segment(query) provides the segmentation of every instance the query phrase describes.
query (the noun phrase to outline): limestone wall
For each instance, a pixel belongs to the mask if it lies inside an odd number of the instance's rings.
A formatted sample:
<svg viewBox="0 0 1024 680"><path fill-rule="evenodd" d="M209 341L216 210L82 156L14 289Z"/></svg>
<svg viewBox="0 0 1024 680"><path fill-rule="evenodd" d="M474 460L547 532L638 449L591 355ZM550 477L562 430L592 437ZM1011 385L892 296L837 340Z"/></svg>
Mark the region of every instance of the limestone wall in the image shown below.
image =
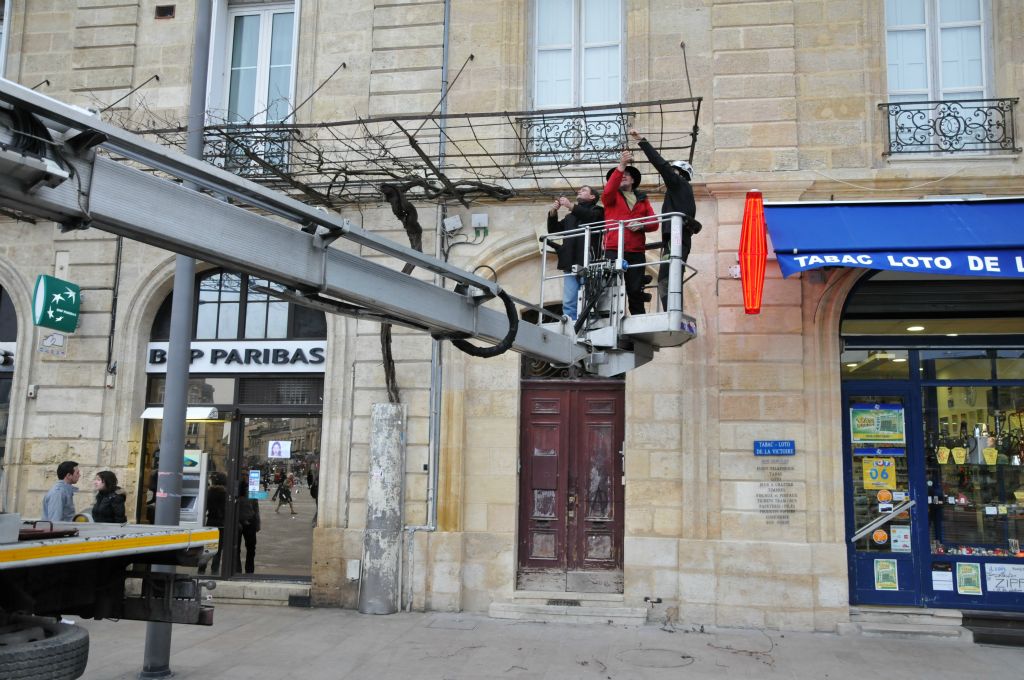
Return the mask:
<svg viewBox="0 0 1024 680"><path fill-rule="evenodd" d="M632 101L704 96L695 164L701 232L689 262L701 272L686 288L686 311L697 318L701 336L629 375L626 385L625 600L630 606L658 596L686 622L828 630L847 616L838 393L838 323L843 297L858 274L844 271L783 280L770 264L762 315L744 315L739 284L733 277L745 191L760 187L768 200L915 198L935 194L1019 194L1022 172L1018 155L900 158L883 156L885 122L877 107L886 93L883 6L874 0L624 0L624 100ZM24 311L36 273L66 274L85 288L83 324L64 359L45 358L34 350L40 334L20 315L18 367L11 405L9 505L33 514L59 460L73 456L90 472L109 466L135 491L145 376L141 356L155 309L170 287L171 256L137 244L124 243L114 345L117 377L105 377L117 240L95 231L60 234L54 226L4 223L0 250L0 282ZM519 382L519 358L472 359L445 347L437 532L413 535L405 583L416 609L484 611L492 601L510 597L515 584ZM177 3L175 19L156 20L153 0L15 0L7 25L11 35L8 76L58 98L103 109L155 74L160 75L107 112L138 124L183 121L191 72L192 3ZM317 94L296 113L300 122L430 112L440 97L444 3L435 0L301 0L295 102ZM330 321L322 448L320 525L314 537L314 599L320 604L354 606L357 585L345 580L345 560L360 558L365 509L370 406L385 399L377 324L338 318ZM447 101L452 112L516 111L532 108L529 0L452 0L449 78L465 66ZM543 222L547 198L449 207L449 214L488 213L491 231L483 244L454 249L453 261L469 269L486 263L516 296L539 301L535 237ZM395 327L394 346L401 397L408 406L406 523L427 522L430 339ZM1024 89L1024 6L1012 0L992 0L994 95L1018 98ZM387 206L366 205L344 211L346 217L395 241L407 239ZM794 439L798 452L785 470L769 470L751 454L753 439ZM438 216L436 205L419 205L429 253ZM787 489L780 509L765 499L766 490ZM40 384L38 399L25 399L28 384ZM546 302L558 300L557 286L547 291Z"/></svg>

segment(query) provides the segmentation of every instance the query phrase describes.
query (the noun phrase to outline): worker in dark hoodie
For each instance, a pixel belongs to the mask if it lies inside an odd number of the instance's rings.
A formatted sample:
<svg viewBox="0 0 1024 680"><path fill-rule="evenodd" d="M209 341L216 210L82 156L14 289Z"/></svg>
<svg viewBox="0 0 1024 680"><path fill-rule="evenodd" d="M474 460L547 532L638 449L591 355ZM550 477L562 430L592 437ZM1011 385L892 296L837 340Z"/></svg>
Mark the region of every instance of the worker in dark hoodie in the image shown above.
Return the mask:
<svg viewBox="0 0 1024 680"><path fill-rule="evenodd" d="M635 129L630 129L628 134L639 146L655 169L659 172L666 187L665 199L662 205L661 213L681 213L687 216L683 221L681 258L684 263L688 260L692 243L692 236L700 231L702 225L695 219L696 210L695 199L691 184L693 169L689 162L680 160L667 162L650 143ZM659 266L658 287L663 309L667 307L667 295L669 268L667 262ZM671 219L664 219L662 225L662 259L666 261L669 250L671 229Z"/></svg>

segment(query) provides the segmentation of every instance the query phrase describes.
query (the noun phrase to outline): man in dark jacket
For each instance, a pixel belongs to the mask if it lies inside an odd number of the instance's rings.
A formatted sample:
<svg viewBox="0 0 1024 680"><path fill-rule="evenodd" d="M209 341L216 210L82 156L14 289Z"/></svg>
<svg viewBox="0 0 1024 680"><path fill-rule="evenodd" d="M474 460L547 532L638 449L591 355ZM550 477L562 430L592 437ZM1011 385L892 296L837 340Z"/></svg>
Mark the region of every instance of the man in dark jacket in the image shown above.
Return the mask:
<svg viewBox="0 0 1024 680"><path fill-rule="evenodd" d="M692 243L692 236L700 231L700 223L695 220L696 208L694 194L691 186L692 168L686 161L667 162L636 129L629 129L629 135L635 141L661 176L666 186L666 193L661 212L666 213L676 212L685 214L689 219L684 219L681 256L684 263L688 260ZM659 269L658 286L663 309L667 306L668 264L662 264ZM670 242L671 220L667 219L662 222L663 259L667 259Z"/></svg>
<svg viewBox="0 0 1024 680"><path fill-rule="evenodd" d="M240 573L243 569L241 558L241 545L244 540L246 554L244 565L244 573L249 574L254 573L257 536L261 526L258 500L248 498L247 478L239 479L237 490L237 517L240 533L235 539L236 554L235 559L235 571Z"/></svg>
<svg viewBox="0 0 1024 680"><path fill-rule="evenodd" d="M577 201L575 205L566 197L561 197L549 208L547 229L548 233L559 233L576 229L580 226L604 221L604 209L598 205L598 198L591 187L584 185L577 192ZM582 267L584 263L585 241L583 233L557 241L550 241L557 251L557 268L568 276L563 277L563 289L562 312L572 320L577 320L578 295L580 280L573 270L573 266ZM570 210L563 219L558 219L559 208L566 208Z"/></svg>

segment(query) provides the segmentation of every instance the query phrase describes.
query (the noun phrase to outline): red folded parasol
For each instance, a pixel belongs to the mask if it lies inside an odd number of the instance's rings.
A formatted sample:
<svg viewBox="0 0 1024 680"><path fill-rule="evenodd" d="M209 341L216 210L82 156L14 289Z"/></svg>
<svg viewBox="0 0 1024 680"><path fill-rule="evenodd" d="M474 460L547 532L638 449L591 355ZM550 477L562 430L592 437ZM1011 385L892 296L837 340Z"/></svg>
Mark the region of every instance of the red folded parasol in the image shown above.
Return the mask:
<svg viewBox="0 0 1024 680"><path fill-rule="evenodd" d="M745 312L749 314L759 314L763 295L767 254L766 226L762 193L757 190L750 190L746 197L738 254Z"/></svg>

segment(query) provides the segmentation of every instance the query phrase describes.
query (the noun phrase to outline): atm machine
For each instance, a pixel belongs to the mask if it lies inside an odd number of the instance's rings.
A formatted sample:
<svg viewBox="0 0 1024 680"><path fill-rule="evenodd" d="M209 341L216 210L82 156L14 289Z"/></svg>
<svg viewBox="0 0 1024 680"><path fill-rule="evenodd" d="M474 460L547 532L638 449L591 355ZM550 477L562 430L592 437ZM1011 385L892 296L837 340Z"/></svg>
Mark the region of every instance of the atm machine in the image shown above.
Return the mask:
<svg viewBox="0 0 1024 680"><path fill-rule="evenodd" d="M208 453L194 449L184 451L181 495L180 526L193 527L203 527L205 520L205 507L207 483Z"/></svg>

